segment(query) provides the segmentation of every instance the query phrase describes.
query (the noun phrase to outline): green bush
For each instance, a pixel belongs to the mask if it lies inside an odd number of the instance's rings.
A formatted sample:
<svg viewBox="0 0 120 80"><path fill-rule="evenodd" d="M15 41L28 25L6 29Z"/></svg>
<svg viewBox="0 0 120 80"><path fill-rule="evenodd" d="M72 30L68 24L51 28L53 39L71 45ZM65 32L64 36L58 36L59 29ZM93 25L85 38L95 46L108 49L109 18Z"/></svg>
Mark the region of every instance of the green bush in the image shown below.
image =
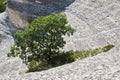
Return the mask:
<svg viewBox="0 0 120 80"><path fill-rule="evenodd" d="M97 55L97 54L102 52L101 48L96 48L98 49L92 49L79 51L75 52L71 55L73 59L76 59L74 60L79 59L84 59L84 58Z"/></svg>
<svg viewBox="0 0 120 80"><path fill-rule="evenodd" d="M62 53L53 57L51 61L52 63L50 64L54 67L59 66L65 64L70 63L76 60L74 58L73 60L72 53L66 52L67 53Z"/></svg>
<svg viewBox="0 0 120 80"><path fill-rule="evenodd" d="M52 63L48 65L47 63L45 66L45 61L43 65L43 63L38 65L39 64L33 64L35 63L30 64L29 70L31 71L29 72L34 71L38 71L45 70L50 68L59 66L65 64L70 63L78 59L82 59L92 56L94 56L100 53L109 51L111 49L115 46L113 45L109 45L105 46L103 48L99 48L93 49L85 50L74 52L70 52L62 53L53 57L51 61Z"/></svg>
<svg viewBox="0 0 120 80"><path fill-rule="evenodd" d="M48 16L42 17L36 19L30 24L26 27L24 31L20 30L18 30L15 34L15 46L11 47L11 51L12 52L8 53L9 58L11 56L16 57L14 56L20 57L28 66L29 64L30 71L34 71L33 67L34 68L35 66L35 70L39 70L43 69L42 66L45 67L44 65L38 62L47 62L46 64L50 65L54 64L55 60L53 63L53 57L54 59L56 55L57 57L60 53L64 53L59 50L59 49L64 47L65 43L66 43L63 38L62 36L64 35L68 35L68 36L72 35L75 31L75 29L74 29L69 25L68 24L66 16L64 13L61 13L59 14L54 13ZM31 68L31 64L36 64L32 67Z"/></svg>
<svg viewBox="0 0 120 80"><path fill-rule="evenodd" d="M5 11L6 7L6 0L0 0L0 13Z"/></svg>
<svg viewBox="0 0 120 80"><path fill-rule="evenodd" d="M105 52L109 51L110 49L114 47L114 45L108 45L104 47L101 49Z"/></svg>
<svg viewBox="0 0 120 80"><path fill-rule="evenodd" d="M85 50L74 52L71 54L72 59L76 60L77 59L83 59L87 57L94 56L100 53L109 51L111 49L115 46L113 45L108 45L106 46L102 47L104 48L99 48L93 49Z"/></svg>
<svg viewBox="0 0 120 80"><path fill-rule="evenodd" d="M74 52L63 52L59 50L61 47L62 49L66 42L64 40L62 36L67 34L70 35L75 31L71 26L67 24L67 20L65 14L61 13L62 14L57 14L53 13L51 15L35 19L32 23L28 25L26 29L23 31L19 30L15 35L15 44L13 47L12 46L9 54L8 52L8 56L11 57L19 57L28 65L29 71L30 72L45 70L50 68L62 65L68 63L70 63L76 60L77 59L83 59L90 56L94 56L102 52L106 52L110 50L110 49L114 47L114 45L108 45L102 48L98 48L94 49L85 50Z"/></svg>
<svg viewBox="0 0 120 80"><path fill-rule="evenodd" d="M51 68L51 65L47 64L47 62L41 61L37 62L39 61L32 60L28 65L28 67L29 71L27 72L33 72L37 71L48 70L46 69Z"/></svg>

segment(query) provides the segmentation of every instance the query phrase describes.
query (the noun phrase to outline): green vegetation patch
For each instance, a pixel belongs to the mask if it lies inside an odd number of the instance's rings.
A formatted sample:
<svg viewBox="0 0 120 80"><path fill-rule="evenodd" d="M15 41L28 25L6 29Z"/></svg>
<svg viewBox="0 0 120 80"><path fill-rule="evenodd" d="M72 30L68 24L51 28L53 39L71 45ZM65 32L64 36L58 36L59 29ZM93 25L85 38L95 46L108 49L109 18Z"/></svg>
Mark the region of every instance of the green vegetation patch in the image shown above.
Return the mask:
<svg viewBox="0 0 120 80"><path fill-rule="evenodd" d="M94 56L100 53L109 51L111 49L115 46L113 45L109 44L111 45L104 46L103 48L99 48L86 50L78 51L71 54L71 55L74 60L79 59L83 59L87 57Z"/></svg>
<svg viewBox="0 0 120 80"><path fill-rule="evenodd" d="M27 66L28 64L29 70L30 71L36 71L45 69L51 67L56 66L55 61L52 59L54 58L63 52L58 49L63 48L66 43L63 38L62 36L64 35L68 35L68 36L72 35L75 31L75 29L74 29L68 24L66 15L63 13L58 14L54 13L53 14L35 19L32 23L27 26L24 31L20 30L18 30L15 34L15 44L13 47L12 46L9 54L8 52L8 56L11 57L20 57ZM35 69L36 68L38 69Z"/></svg>
<svg viewBox="0 0 120 80"><path fill-rule="evenodd" d="M4 12L6 8L6 0L0 0L0 13Z"/></svg>
<svg viewBox="0 0 120 80"><path fill-rule="evenodd" d="M94 56L102 52L106 52L110 50L110 49L114 47L114 45L108 45L102 48L93 49L85 50L74 52L66 52L60 51L60 48L63 48L66 43L63 38L62 36L64 35L68 35L68 36L72 35L75 31L75 29L74 29L69 25L68 24L66 16L64 13L60 13L60 14L53 13L53 14L44 17L40 17L36 19L30 24L26 27L24 31L20 30L18 30L15 34L15 45L11 47L11 49L9 53L8 52L8 57L20 57L27 66L28 66L29 70L28 72L31 72L40 71L55 67L69 63L70 63L78 59L83 59L90 56Z"/></svg>
<svg viewBox="0 0 120 80"><path fill-rule="evenodd" d="M67 52L59 54L53 57L51 60L52 63L50 64L46 64L46 62L41 63L43 62L37 62L33 60L28 66L29 70L29 72L41 71L42 70L47 70L47 69L59 66L69 63L73 62L79 59L79 60L82 59L89 57L94 56L103 52L107 52L108 51L114 47L114 45L110 45L112 44L102 47L104 48L100 48L85 50L73 52Z"/></svg>

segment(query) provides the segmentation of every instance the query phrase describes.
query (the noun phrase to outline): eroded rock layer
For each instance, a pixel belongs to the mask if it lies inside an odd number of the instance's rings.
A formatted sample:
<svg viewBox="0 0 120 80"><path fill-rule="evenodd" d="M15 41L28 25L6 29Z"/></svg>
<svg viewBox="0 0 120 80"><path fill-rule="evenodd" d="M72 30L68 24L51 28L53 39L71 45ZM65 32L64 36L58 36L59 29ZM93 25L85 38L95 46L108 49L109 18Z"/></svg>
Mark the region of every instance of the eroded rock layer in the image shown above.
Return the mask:
<svg viewBox="0 0 120 80"><path fill-rule="evenodd" d="M23 28L24 27L36 17L38 16L42 16L47 15L53 12L60 12L65 11L66 14L68 18L69 23L77 30L72 37L65 37L65 39L67 42L67 44L64 49L68 51L71 50L75 50L73 51L79 50L91 48L101 47L106 45L109 44L118 44L120 41L120 26L119 28L120 22L120 14L119 16L120 8L120 1L118 0L29 0L19 0L21 1L15 0L8 0L8 8L7 10L9 17L10 22L13 23L14 26L19 28Z"/></svg>
<svg viewBox="0 0 120 80"><path fill-rule="evenodd" d="M70 5L74 0L19 0L21 1L17 0L8 0L8 4L7 8L8 7L7 11L9 16L9 19L14 26L19 28L23 28L30 22L35 18L38 16L44 16L54 12L58 12L57 13L64 11L66 7Z"/></svg>
<svg viewBox="0 0 120 80"><path fill-rule="evenodd" d="M70 6L69 5L65 11L68 17L68 20L71 25L76 28L77 31L75 32L73 36L69 37L65 37L65 38L67 41L67 45L65 46L65 50L78 50L92 48L100 47L109 44L119 44L120 40L120 26L119 28L120 22L120 1L118 0L75 0Z"/></svg>

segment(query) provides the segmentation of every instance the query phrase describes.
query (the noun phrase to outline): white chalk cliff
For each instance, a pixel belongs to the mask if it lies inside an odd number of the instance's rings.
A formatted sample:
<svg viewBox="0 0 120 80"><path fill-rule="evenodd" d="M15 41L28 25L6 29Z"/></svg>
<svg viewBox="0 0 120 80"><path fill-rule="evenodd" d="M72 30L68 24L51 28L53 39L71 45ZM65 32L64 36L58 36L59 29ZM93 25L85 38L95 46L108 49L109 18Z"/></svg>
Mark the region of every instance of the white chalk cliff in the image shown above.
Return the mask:
<svg viewBox="0 0 120 80"><path fill-rule="evenodd" d="M8 79L15 80L120 80L120 0L8 0L8 6L6 12L0 14L0 80L10 80ZM64 37L67 42L67 43L64 48L66 51L73 50L73 51L85 49L92 48L102 47L108 44L113 44L117 47L114 48L110 51L106 53L102 53L96 56L86 58L86 59L76 61L72 63L68 64L55 68L40 72L29 73L21 74L21 71L23 71L27 69L26 67L19 58L10 58L6 57L7 52L9 52L10 48L10 46L14 44L14 39L12 35L16 29L15 27L19 28L23 28L24 27L34 19L34 17L47 15L53 12L62 12L63 10L66 14L68 18L69 24L71 24L76 30L76 31L73 36L69 37Z"/></svg>

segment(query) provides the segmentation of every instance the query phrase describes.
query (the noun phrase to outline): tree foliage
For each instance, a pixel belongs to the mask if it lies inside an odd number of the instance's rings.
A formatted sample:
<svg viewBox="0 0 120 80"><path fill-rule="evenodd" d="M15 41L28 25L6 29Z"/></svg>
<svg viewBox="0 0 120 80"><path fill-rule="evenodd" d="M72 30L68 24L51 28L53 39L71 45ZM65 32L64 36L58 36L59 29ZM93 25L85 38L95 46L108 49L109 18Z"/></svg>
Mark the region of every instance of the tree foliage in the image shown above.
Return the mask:
<svg viewBox="0 0 120 80"><path fill-rule="evenodd" d="M8 56L16 57L16 56L21 58L27 65L28 63L29 72L39 71L48 69L49 68L58 66L75 61L77 59L83 59L90 56L94 56L102 52L106 52L113 48L115 46L113 45L108 45L102 48L98 48L94 49L85 50L73 52L65 52L65 53L60 51L59 49L63 48L66 42L64 40L62 36L65 35L71 35L73 34L75 30L69 25L68 24L66 16L64 13L58 14L53 13L53 14L44 17L40 17L36 19L30 24L28 25L24 31L20 30L18 30L15 34L15 45L12 47L11 48L10 53L8 53Z"/></svg>
<svg viewBox="0 0 120 80"><path fill-rule="evenodd" d="M47 64L52 64L51 62L53 57L57 56L58 54L63 53L58 49L63 48L66 42L64 40L62 36L65 35L71 35L76 30L69 25L68 24L66 16L64 13L58 14L54 13L52 14L44 17L40 17L36 19L30 24L28 25L24 31L20 30L17 31L15 35L15 47L14 45L11 49L11 52L7 55L10 56L18 56L22 59L23 59L26 64L28 64L28 62L30 62L34 60L40 62L40 61L45 62L49 63Z"/></svg>
<svg viewBox="0 0 120 80"><path fill-rule="evenodd" d="M6 7L6 0L0 0L0 13L4 11L5 11Z"/></svg>

